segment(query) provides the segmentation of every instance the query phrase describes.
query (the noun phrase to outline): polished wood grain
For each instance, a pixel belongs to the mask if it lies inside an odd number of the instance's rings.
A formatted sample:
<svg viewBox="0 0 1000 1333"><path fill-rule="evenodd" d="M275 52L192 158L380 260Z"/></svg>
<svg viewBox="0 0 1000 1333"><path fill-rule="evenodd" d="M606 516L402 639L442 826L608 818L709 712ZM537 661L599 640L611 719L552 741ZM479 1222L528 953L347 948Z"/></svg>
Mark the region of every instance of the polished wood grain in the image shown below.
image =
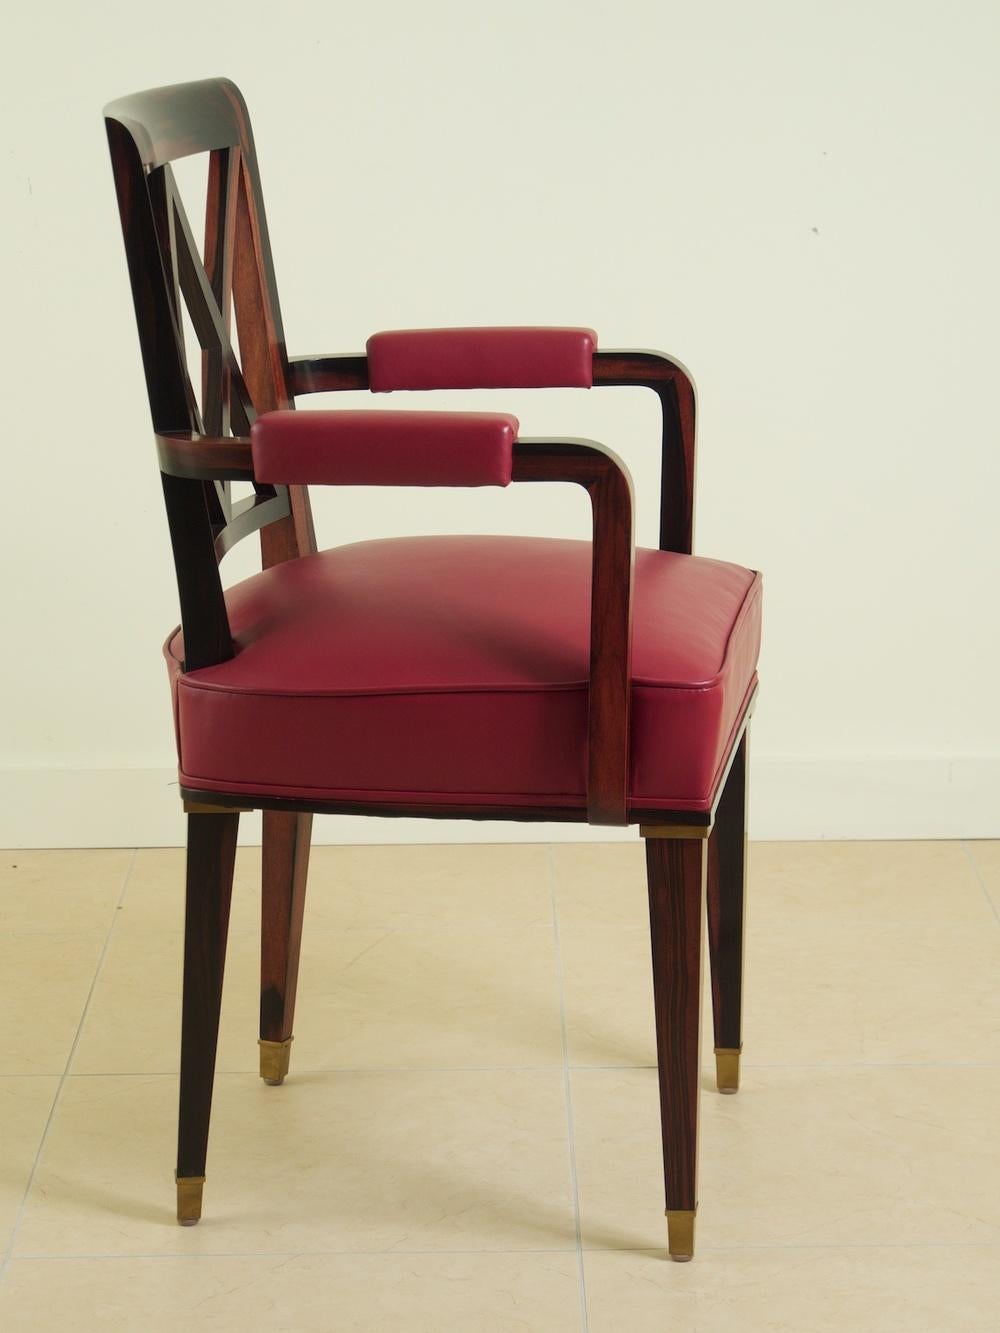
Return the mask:
<svg viewBox="0 0 1000 1333"><path fill-rule="evenodd" d="M312 825L312 814L265 811L263 818L260 1034L262 1041L283 1042L292 1037Z"/></svg>
<svg viewBox="0 0 1000 1333"><path fill-rule="evenodd" d="M693 550L693 525L695 490L695 426L696 402L693 380L681 364L660 352L643 350L597 350L593 358L593 382L595 386L644 387L656 393L660 403L662 420L659 549L689 553Z"/></svg>
<svg viewBox="0 0 1000 1333"><path fill-rule="evenodd" d="M706 840L645 838L650 917L652 962L666 1207L668 1211L694 1211L697 1206L697 1145L700 1060L702 929L705 904L707 861Z"/></svg>
<svg viewBox="0 0 1000 1333"><path fill-rule="evenodd" d="M714 1025L714 1044L717 1049L739 1051L742 1045L742 1014L745 924L745 891L747 867L747 758L748 736L744 730L731 766L716 813L715 823L709 843L707 894L708 928L711 965Z"/></svg>
<svg viewBox="0 0 1000 1333"><path fill-rule="evenodd" d="M621 826L628 822L627 805L631 679L631 626L634 561L633 496L631 478L619 459L604 447L585 441L521 440L514 448L513 479L518 482L571 481L584 486L591 498L593 530L590 669L589 683L587 805L589 823Z"/></svg>
<svg viewBox="0 0 1000 1333"><path fill-rule="evenodd" d="M178 1178L204 1176L211 1107L239 814L189 814L187 855L179 1125L177 1166Z"/></svg>

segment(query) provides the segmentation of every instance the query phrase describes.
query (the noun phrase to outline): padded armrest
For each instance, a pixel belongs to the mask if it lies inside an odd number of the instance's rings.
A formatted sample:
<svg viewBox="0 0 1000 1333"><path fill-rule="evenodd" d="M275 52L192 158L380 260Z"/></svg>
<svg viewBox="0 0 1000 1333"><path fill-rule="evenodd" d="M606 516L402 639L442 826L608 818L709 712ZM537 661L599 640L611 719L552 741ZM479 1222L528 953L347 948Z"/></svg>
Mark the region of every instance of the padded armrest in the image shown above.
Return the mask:
<svg viewBox="0 0 1000 1333"><path fill-rule="evenodd" d="M279 410L262 415L252 426L251 443L255 480L281 484L383 485L408 486L506 486L511 482L513 446L520 423L509 414L469 412L319 411Z"/></svg>
<svg viewBox="0 0 1000 1333"><path fill-rule="evenodd" d="M372 392L443 389L568 387L592 387L593 354L598 342L595 331L584 328L526 327L390 330L372 335L367 342L369 384Z"/></svg>

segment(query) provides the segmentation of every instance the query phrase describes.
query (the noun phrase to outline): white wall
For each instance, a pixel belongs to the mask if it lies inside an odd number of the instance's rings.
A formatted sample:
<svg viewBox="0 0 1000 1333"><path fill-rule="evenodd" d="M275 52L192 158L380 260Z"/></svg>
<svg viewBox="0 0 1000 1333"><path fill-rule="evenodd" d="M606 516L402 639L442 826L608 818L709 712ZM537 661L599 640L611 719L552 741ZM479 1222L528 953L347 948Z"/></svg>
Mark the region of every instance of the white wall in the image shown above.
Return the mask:
<svg viewBox="0 0 1000 1333"><path fill-rule="evenodd" d="M176 601L100 113L104 101L139 88L226 72L242 86L253 111L290 351L356 351L376 328L469 323L593 323L604 346L661 346L693 368L700 395L697 549L766 571L766 635L755 737L753 831L762 837L1000 834L1000 711L997 701L998 471L997 57L1000 11L992 1L871 0L861 3L534 0L268 4L175 0L171 6L44 4L20 7L5 23L3 212L4 624L0 844L150 843L180 840L166 684L158 644L176 618ZM461 528L586 533L585 497L518 487L509 493L323 493L315 501L324 539ZM526 433L589 433L623 452L637 477L640 540L655 541L656 415L653 395L621 391L477 397L512 404ZM437 825L325 820L319 838L452 837ZM550 836L551 830L466 826L464 836Z"/></svg>

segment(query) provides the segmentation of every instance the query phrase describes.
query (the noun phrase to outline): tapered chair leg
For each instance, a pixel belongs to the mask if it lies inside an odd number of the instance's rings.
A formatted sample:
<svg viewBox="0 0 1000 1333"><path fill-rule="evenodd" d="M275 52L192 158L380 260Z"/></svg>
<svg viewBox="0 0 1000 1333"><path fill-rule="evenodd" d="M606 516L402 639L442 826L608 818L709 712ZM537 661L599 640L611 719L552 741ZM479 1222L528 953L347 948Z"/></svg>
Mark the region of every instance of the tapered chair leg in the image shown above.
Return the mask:
<svg viewBox="0 0 1000 1333"><path fill-rule="evenodd" d="M729 773L717 810L709 847L707 902L712 985L717 1086L721 1093L734 1093L739 1089L742 1042L742 1010L745 920L745 893L747 854L747 735L745 731Z"/></svg>
<svg viewBox="0 0 1000 1333"><path fill-rule="evenodd" d="M702 925L707 871L707 839L656 835L656 830L644 830L646 850L664 1170L669 1256L683 1262L693 1257L695 1216L697 1208L697 1148L701 998Z"/></svg>
<svg viewBox="0 0 1000 1333"><path fill-rule="evenodd" d="M177 1166L177 1218L182 1225L192 1225L200 1219L216 1059L220 1011L239 813L198 813L188 815L188 831L179 1122Z"/></svg>
<svg viewBox="0 0 1000 1333"><path fill-rule="evenodd" d="M263 856L260 1023L260 1075L268 1084L281 1085L288 1071L293 1026L312 824L312 815L263 811Z"/></svg>

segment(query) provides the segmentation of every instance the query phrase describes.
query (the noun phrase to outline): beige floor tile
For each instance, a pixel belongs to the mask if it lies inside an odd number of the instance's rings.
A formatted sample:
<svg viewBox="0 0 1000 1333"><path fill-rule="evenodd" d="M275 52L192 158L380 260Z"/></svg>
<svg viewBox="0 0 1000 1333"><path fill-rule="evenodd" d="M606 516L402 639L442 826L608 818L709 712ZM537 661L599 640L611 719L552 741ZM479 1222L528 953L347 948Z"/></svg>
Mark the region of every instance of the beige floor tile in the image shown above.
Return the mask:
<svg viewBox="0 0 1000 1333"><path fill-rule="evenodd" d="M983 929L994 923L968 856L959 842L814 842L750 843L749 863L750 920L829 923L846 916L861 928L878 924L935 925L940 922Z"/></svg>
<svg viewBox="0 0 1000 1333"><path fill-rule="evenodd" d="M560 929L585 926L612 927L648 927L649 920L644 847L638 836L633 843L557 844L551 848L554 872L556 905Z"/></svg>
<svg viewBox="0 0 1000 1333"><path fill-rule="evenodd" d="M136 852L117 925L144 930L151 936L164 932L172 933L183 931L185 887L185 852L183 848L140 848ZM232 898L230 929L231 936L243 933L255 934L259 932L260 912L260 847L240 847L237 852Z"/></svg>
<svg viewBox="0 0 1000 1333"><path fill-rule="evenodd" d="M560 1254L421 1254L401 1256L365 1255L183 1259L37 1260L14 1261L0 1295L0 1322L7 1333L90 1333L98 1325L103 1333L175 1333L181 1328L213 1333L265 1329L272 1333L375 1333L398 1329L411 1333L450 1333L473 1329L480 1333L576 1333L580 1326L576 1255Z"/></svg>
<svg viewBox="0 0 1000 1333"><path fill-rule="evenodd" d="M0 1257L5 1250L16 1215L26 1189L59 1081L56 1077L0 1077Z"/></svg>
<svg viewBox="0 0 1000 1333"><path fill-rule="evenodd" d="M4 992L4 1020L0 1038L0 1068L6 1074L62 1074L71 1050L106 937L106 930L98 932L55 934L0 934L0 971Z"/></svg>
<svg viewBox="0 0 1000 1333"><path fill-rule="evenodd" d="M996 909L1000 912L1000 840L984 841L972 841L966 844L970 856L979 877Z"/></svg>
<svg viewBox="0 0 1000 1333"><path fill-rule="evenodd" d="M681 1266L665 1260L660 1252L587 1253L585 1262L589 1333L734 1333L901 1333L995 1333L1000 1295L1000 1247L963 1246L947 1248L762 1249L753 1251L700 1251L693 1263Z"/></svg>
<svg viewBox="0 0 1000 1333"><path fill-rule="evenodd" d="M942 922L863 922L844 913L824 923L806 915L802 920L752 917L748 928L744 1012L744 1060L747 1065L854 1062L1000 1062L1000 929ZM571 1063L581 1065L647 1065L655 1063L649 930L561 929L560 942L565 980L567 1036ZM705 1039L711 1045L711 999L707 989L702 1008Z"/></svg>
<svg viewBox="0 0 1000 1333"><path fill-rule="evenodd" d="M559 1072L500 1072L305 1075L276 1091L250 1075L224 1075L217 1080L203 1222L183 1229L173 1221L173 1170L177 1086L174 1077L72 1077L65 1082L16 1239L15 1257L273 1252L573 1248L574 1235L562 1077Z"/></svg>
<svg viewBox="0 0 1000 1333"><path fill-rule="evenodd" d="M130 850L9 850L0 852L0 934L56 933L106 931L123 888L133 854Z"/></svg>
<svg viewBox="0 0 1000 1333"><path fill-rule="evenodd" d="M341 932L306 930L303 943L292 1072L336 1068L435 1068L497 1066L556 1066L561 1064L560 1016L554 945L551 931L539 929L466 931L434 930L399 932L358 929ZM170 1073L178 1067L181 993L182 938L175 934L155 934L146 925L122 922L112 938L74 1060L73 1073ZM255 935L235 934L228 950L218 1062L219 1071L256 1070L259 997L259 949Z"/></svg>
<svg viewBox="0 0 1000 1333"><path fill-rule="evenodd" d="M997 1243L1000 1239L1000 1147L995 1130L1000 1093L1000 1068L899 1067L755 1070L736 1098L702 1093L699 1235L701 1245ZM584 1244L594 1248L655 1248L663 1242L661 1168L656 1071L576 1071L572 1077L576 1152Z"/></svg>
<svg viewBox="0 0 1000 1333"><path fill-rule="evenodd" d="M496 927L552 926L547 851L545 845L459 845L314 847L311 852L305 930L492 929ZM182 849L155 849L138 851L123 906L123 917L163 930L177 930L183 921L184 855ZM233 892L232 930L252 932L259 928L260 896L260 848L239 848Z"/></svg>
<svg viewBox="0 0 1000 1333"><path fill-rule="evenodd" d="M957 925L986 926L990 913L962 844L955 842L751 842L749 860L750 918L829 921L844 913L859 923L905 921L931 923L946 919ZM641 927L648 923L644 852L639 840L634 843L556 845L552 850L560 927Z"/></svg>
<svg viewBox="0 0 1000 1333"><path fill-rule="evenodd" d="M655 1066L656 1057L649 927L617 930L594 927L560 929L560 949L562 961L568 1058L572 1065L609 1066ZM705 1007L703 1020L708 1031L709 1009Z"/></svg>
<svg viewBox="0 0 1000 1333"><path fill-rule="evenodd" d="M746 975L744 1058L747 1065L853 1062L1000 1062L1000 933L961 845L945 843L776 843L751 846ZM559 911L570 1059L577 1065L647 1065L655 1062L648 926L628 927L608 909L599 925L594 901L584 902L595 881L577 866L573 877L581 892L566 906L562 888ZM595 849L628 864L621 848L556 848L558 862ZM711 1007L706 1001L703 1024L710 1035ZM611 863L603 869L609 883L616 873Z"/></svg>
<svg viewBox="0 0 1000 1333"><path fill-rule="evenodd" d="M759 919L749 927L743 1056L748 1063L896 1062L1000 1062L1000 928L956 922L945 914L939 921L861 922L845 914L823 923L815 919L775 921L771 928Z"/></svg>

